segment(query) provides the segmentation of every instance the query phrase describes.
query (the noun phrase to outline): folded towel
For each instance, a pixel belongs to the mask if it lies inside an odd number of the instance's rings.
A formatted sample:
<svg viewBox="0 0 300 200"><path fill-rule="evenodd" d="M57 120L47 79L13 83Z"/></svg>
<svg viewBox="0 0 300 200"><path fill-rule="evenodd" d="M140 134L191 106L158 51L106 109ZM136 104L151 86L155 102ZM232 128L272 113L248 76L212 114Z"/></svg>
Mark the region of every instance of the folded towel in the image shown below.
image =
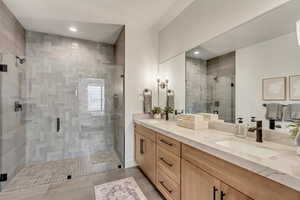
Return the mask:
<svg viewBox="0 0 300 200"><path fill-rule="evenodd" d="M300 120L300 104L289 104L286 109L285 116L285 121L291 121Z"/></svg>
<svg viewBox="0 0 300 200"><path fill-rule="evenodd" d="M145 95L144 96L144 113L150 113L152 109L152 96L151 94L147 94Z"/></svg>
<svg viewBox="0 0 300 200"><path fill-rule="evenodd" d="M174 109L175 108L175 104L174 95L170 94L172 95L168 95L167 98L167 106L173 108Z"/></svg>
<svg viewBox="0 0 300 200"><path fill-rule="evenodd" d="M266 118L266 119L271 120L281 121L283 116L283 105L281 104L275 103L271 103L267 105Z"/></svg>

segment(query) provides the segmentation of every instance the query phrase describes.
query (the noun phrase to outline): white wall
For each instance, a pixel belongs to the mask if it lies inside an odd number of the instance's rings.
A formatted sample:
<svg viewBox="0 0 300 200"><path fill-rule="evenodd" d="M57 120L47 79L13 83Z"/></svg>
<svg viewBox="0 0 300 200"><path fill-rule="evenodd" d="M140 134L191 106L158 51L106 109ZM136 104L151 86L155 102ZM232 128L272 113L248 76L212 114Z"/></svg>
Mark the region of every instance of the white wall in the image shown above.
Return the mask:
<svg viewBox="0 0 300 200"><path fill-rule="evenodd" d="M147 88L154 90L155 84L156 76L158 72L158 31L154 29L150 29L144 28L137 26L126 25L126 30L125 61L125 166L130 167L135 165L134 158L134 137L133 122L132 115L135 113L141 113L143 110L142 102L143 102L142 94L143 90Z"/></svg>
<svg viewBox="0 0 300 200"><path fill-rule="evenodd" d="M159 65L159 77L164 81L167 77L169 81L169 89L173 90L175 93L175 109L180 110L185 110L185 57L185 53L183 53ZM165 92L162 92L160 96L160 106L165 106L166 104L166 96Z"/></svg>
<svg viewBox="0 0 300 200"><path fill-rule="evenodd" d="M290 0L195 0L192 4L185 9L182 13L163 29L161 31L159 35L159 44L160 54L159 59L161 63L170 58L181 53L197 46L213 38L218 35L223 33L258 16L268 11L289 1Z"/></svg>
<svg viewBox="0 0 300 200"><path fill-rule="evenodd" d="M240 49L236 51L236 113L237 117L243 117L248 118L252 116L256 116L260 119L265 119L265 115L266 109L261 105L265 102L262 101L262 79L265 78L287 76L300 74L300 48L297 44L296 33L291 33L272 40L257 44L246 48ZM284 101L283 104L288 104L290 101Z"/></svg>

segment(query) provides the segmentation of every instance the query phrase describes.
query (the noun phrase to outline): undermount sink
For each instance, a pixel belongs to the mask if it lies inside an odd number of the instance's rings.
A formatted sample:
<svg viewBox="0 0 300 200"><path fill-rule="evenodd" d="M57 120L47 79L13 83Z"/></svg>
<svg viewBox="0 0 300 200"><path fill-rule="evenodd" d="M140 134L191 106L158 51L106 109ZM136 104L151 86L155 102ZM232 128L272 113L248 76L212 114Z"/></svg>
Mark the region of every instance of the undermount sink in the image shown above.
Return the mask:
<svg viewBox="0 0 300 200"><path fill-rule="evenodd" d="M226 141L220 141L215 143L222 146L223 146L227 148L233 149L244 154L246 154L264 159L279 155L279 153L275 151L261 147L258 146L254 144L250 144L245 142L234 140L224 140Z"/></svg>

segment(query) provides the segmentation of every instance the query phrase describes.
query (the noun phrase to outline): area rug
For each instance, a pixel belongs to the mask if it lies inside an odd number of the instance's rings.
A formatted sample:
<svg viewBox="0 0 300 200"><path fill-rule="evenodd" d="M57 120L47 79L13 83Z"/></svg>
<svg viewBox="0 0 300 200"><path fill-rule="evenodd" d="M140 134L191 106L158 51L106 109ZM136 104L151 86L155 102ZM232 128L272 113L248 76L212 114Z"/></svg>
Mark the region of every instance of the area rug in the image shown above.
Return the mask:
<svg viewBox="0 0 300 200"><path fill-rule="evenodd" d="M147 200L146 198L133 177L129 177L131 178L122 179L117 181L106 183L101 185L95 186L95 192L96 200Z"/></svg>

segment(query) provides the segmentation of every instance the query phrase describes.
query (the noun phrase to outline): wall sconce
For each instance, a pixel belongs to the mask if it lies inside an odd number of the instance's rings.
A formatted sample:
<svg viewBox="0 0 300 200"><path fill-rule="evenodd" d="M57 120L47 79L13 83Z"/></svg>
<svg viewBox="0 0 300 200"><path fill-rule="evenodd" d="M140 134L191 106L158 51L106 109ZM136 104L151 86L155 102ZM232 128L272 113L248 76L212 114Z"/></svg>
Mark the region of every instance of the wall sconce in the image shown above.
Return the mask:
<svg viewBox="0 0 300 200"><path fill-rule="evenodd" d="M165 82L161 81L158 77L157 81L158 87L162 89L168 88L168 86L169 80L167 79L166 78Z"/></svg>
<svg viewBox="0 0 300 200"><path fill-rule="evenodd" d="M158 106L160 106L160 104L159 100L160 102L159 97L160 93L160 89L164 90L164 89L168 90L168 85L169 81L167 78L165 81L161 81L160 78L157 78L157 88L158 96L157 94L158 102Z"/></svg>

